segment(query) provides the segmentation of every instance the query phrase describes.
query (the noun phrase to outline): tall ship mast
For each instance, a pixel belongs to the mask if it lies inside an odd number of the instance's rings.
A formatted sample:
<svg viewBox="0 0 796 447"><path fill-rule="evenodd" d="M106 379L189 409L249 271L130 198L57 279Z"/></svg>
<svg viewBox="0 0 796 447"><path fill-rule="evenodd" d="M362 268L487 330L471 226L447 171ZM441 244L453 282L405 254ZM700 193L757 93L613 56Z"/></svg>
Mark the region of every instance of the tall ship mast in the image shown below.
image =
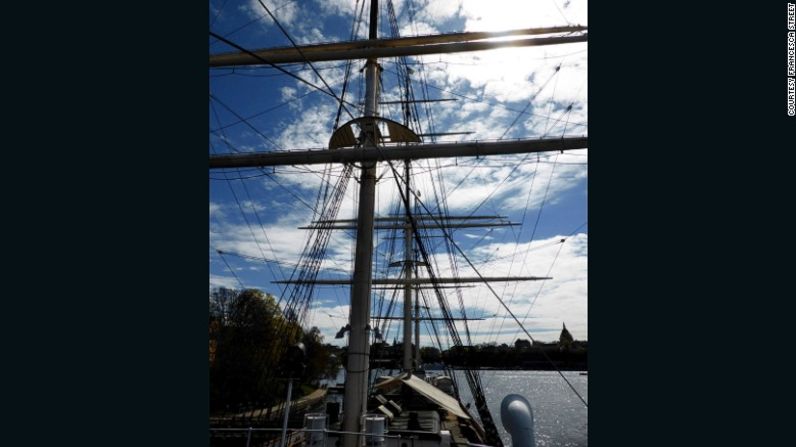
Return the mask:
<svg viewBox="0 0 796 447"><path fill-rule="evenodd" d="M462 326L470 340L468 322L477 318L457 317L443 289L453 287L460 298L466 285L485 285L503 307L503 319L516 324L532 339L519 318L495 290L501 285L552 280L548 273L485 275L472 262L452 233L471 228L508 229L521 225L500 215L486 213L452 214L426 204L414 179L417 162L441 159L457 161L470 157L487 158L518 154L564 153L588 148L587 135L561 135L491 141L466 140L440 143L439 137L470 134L466 132L437 132L432 128L421 129L418 119L423 106L447 99L417 98L412 85L414 72L407 58L422 55L453 54L528 47L586 43L587 27L571 24L490 32L463 32L401 38L392 1L364 0L355 4L355 11L367 16L367 39L314 44L292 38L266 3L258 1L246 4L251 8L260 6L291 44L276 48L261 48L239 43L234 38L211 31L211 38L226 50L212 52L208 62L212 70L231 70L266 66L296 79L299 83L332 98L337 104L337 116L325 149L237 150L228 142L231 151L210 153L209 166L211 173L241 178L247 173L268 175L278 168L301 166L331 172L329 166L341 166L337 179L323 174L313 219L299 228L309 233L300 262L290 276L272 281L284 294L286 315L297 323L305 317L316 289L339 286L350 288L350 316L338 335L348 337L345 361L345 381L339 425L327 420L308 422L308 428L323 429L323 438L310 431L299 443L334 446L385 445L444 445L458 444L504 446L477 369L463 369L460 375L468 388L474 409L462 403L456 374L451 370L444 380L425 378L420 353L420 327L436 321L421 300L432 298L453 346L463 347ZM400 373L376 378L371 347L383 338L377 326L393 318L402 320ZM336 234L349 232L354 238L351 277L323 278L319 276L329 244ZM386 276L374 273L374 246L379 232L390 232L397 247ZM401 293L402 316L396 317L374 312L372 305L377 287ZM341 89L331 88L315 64L335 61L346 63L346 80ZM399 99L383 99L384 59L397 59ZM390 192L397 194L397 206L390 215L377 216L377 183L391 181ZM439 266L434 255L441 245L474 273L468 276ZM348 179L356 179L356 211L354 219L338 218ZM360 103L347 99L350 68L360 62L364 89ZM518 415L515 424L522 424L523 401L503 403ZM400 107L400 117L386 118L380 111L385 104ZM387 16L391 35L380 36L380 18ZM522 445L523 429L513 430L514 444ZM211 104L218 99L211 90ZM235 113L241 123L248 119Z"/></svg>

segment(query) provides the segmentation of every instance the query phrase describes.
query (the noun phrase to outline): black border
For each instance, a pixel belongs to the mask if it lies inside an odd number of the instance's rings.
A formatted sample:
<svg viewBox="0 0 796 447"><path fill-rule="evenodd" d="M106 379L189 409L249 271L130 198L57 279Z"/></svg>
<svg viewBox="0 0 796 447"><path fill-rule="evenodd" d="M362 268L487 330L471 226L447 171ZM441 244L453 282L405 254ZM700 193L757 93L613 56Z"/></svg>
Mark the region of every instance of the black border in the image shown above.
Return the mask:
<svg viewBox="0 0 796 447"><path fill-rule="evenodd" d="M790 246L787 221L791 152L796 121L785 114L785 2L732 3L728 2L624 2L607 5L591 3L589 9L589 217L589 403L589 445L763 445L782 427L771 405L792 393L777 388L789 379L782 369L791 322L780 298L789 287L777 282L790 277L785 271Z"/></svg>
<svg viewBox="0 0 796 447"><path fill-rule="evenodd" d="M204 445L207 441L207 361L204 295L207 273L207 206L206 123L207 69L207 14L204 9L166 2L146 5L32 5L32 11L9 10L6 80L7 163L4 170L7 302L4 335L11 436L25 440L128 445ZM787 307L789 269L791 153L794 121L785 115L785 1L748 4L675 2L591 4L589 23L590 200L589 293L589 441L591 445L763 444L789 425L770 404L789 401L786 368L790 321Z"/></svg>
<svg viewBox="0 0 796 447"><path fill-rule="evenodd" d="M112 4L47 4L9 5L5 11L6 55L3 105L6 111L7 161L4 166L6 281L4 324L5 407L7 444L206 445L208 437L207 310L202 299L207 289L207 92L207 13L204 4L196 8L172 2Z"/></svg>

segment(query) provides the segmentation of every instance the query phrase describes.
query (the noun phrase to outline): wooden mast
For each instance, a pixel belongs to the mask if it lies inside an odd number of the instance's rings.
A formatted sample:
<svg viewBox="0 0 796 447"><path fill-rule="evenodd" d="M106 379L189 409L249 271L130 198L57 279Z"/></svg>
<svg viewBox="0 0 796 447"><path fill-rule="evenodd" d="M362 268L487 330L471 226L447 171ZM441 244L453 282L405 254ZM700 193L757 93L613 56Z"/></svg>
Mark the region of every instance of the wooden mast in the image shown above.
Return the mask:
<svg viewBox="0 0 796 447"><path fill-rule="evenodd" d="M368 161L361 164L359 204L357 220L355 259L351 297L349 342L347 353L347 364L344 397L343 431L352 432L361 432L364 428L359 425L366 410L369 374L370 330L370 310L374 213L376 177L376 161ZM376 117L379 97L379 77L377 59L369 58L366 65L366 80L365 117ZM362 126L361 138L365 152L375 152L379 143L376 132L376 123ZM371 0L369 35L369 39L377 39L378 11L378 0ZM349 435L343 437L343 447L354 447L358 445L359 436Z"/></svg>
<svg viewBox="0 0 796 447"><path fill-rule="evenodd" d="M402 368L405 372L411 371L413 366L412 357L412 285L411 281L413 270L413 262L412 249L413 243L412 224L410 220L409 210L407 208L403 232L404 230L404 277L405 281L403 287L403 361ZM405 160L404 180L406 197L409 197L410 191L410 160Z"/></svg>

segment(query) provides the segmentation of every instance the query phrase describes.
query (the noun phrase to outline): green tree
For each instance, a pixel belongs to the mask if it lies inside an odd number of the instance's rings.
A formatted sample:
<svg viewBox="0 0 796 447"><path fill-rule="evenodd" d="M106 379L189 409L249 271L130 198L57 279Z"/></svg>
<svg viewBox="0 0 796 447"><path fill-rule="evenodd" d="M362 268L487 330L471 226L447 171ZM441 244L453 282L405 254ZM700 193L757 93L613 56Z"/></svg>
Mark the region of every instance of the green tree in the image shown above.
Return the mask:
<svg viewBox="0 0 796 447"><path fill-rule="evenodd" d="M427 346L420 348L420 352L421 358L423 362L432 363L441 362L442 358L440 350L435 347Z"/></svg>
<svg viewBox="0 0 796 447"><path fill-rule="evenodd" d="M228 320L230 307L240 293L237 290L221 287L211 291L209 303L210 313L210 318L224 321Z"/></svg>
<svg viewBox="0 0 796 447"><path fill-rule="evenodd" d="M339 368L339 364L335 355L333 358L333 353L329 345L323 343L323 337L318 328L313 326L302 336L302 343L304 343L306 351L306 369L303 377L306 382L316 386L320 378L326 378L335 377Z"/></svg>
<svg viewBox="0 0 796 447"><path fill-rule="evenodd" d="M297 395L300 390L308 390L310 385L317 385L319 379L326 376L336 376L339 366L339 357L335 348L323 344L323 338L318 328L314 327L305 332L298 323L284 316L273 296L254 289L239 291L227 289L217 289L210 294L210 392L211 410L215 411L228 406L235 407L244 403L255 402L262 406L267 406L284 398L287 377L297 378L299 383L293 384ZM289 348L300 341L305 345L305 355L302 360L288 362L284 359ZM302 362L303 368L295 368L297 362Z"/></svg>
<svg viewBox="0 0 796 447"><path fill-rule="evenodd" d="M235 295L228 305L225 318L219 319L220 325L216 331L215 361L211 365L210 377L211 383L211 405L216 406L263 399L270 395L266 380L268 367L279 360L274 356L278 351L273 349L275 336L282 318L274 297L254 289L247 289Z"/></svg>

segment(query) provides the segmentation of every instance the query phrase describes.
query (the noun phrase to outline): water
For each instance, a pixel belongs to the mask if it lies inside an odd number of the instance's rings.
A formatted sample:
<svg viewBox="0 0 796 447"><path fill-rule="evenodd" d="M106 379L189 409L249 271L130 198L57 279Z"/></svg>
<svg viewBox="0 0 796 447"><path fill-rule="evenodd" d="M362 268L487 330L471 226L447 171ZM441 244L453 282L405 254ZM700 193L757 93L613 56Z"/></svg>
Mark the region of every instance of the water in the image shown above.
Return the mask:
<svg viewBox="0 0 796 447"><path fill-rule="evenodd" d="M556 371L525 371L513 370L509 371L485 370L480 372L482 383L490 411L497 424L502 440L507 447L511 445L510 435L504 430L500 417L500 405L504 397L509 394L520 394L530 402L533 411L536 436L536 446L541 447L583 447L588 445L587 432L587 409ZM588 377L573 371L562 372L588 403L587 391ZM456 371L463 403L473 402L463 373ZM471 413L476 413L473 405Z"/></svg>
<svg viewBox="0 0 796 447"><path fill-rule="evenodd" d="M588 445L587 428L587 409L556 371L482 370L480 374L489 409L496 422L504 445L511 446L511 438L502 425L500 418L500 405L504 397L509 394L520 394L530 402L534 416L537 447L584 447ZM575 371L564 371L563 374L588 403L588 378ZM458 371L456 373L460 388L461 396L464 403L473 402L463 374ZM344 373L342 369L337 381L344 382ZM477 416L474 406L471 413Z"/></svg>

